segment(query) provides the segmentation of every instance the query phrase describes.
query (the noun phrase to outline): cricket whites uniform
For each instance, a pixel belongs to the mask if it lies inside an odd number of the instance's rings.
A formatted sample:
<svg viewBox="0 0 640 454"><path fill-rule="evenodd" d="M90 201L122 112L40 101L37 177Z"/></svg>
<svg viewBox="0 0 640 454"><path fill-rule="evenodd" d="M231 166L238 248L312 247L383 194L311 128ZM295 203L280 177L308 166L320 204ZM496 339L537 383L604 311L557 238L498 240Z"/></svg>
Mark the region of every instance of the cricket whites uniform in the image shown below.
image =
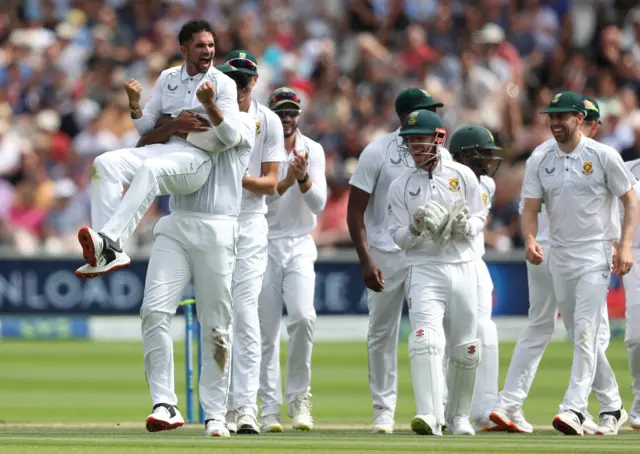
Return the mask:
<svg viewBox="0 0 640 454"><path fill-rule="evenodd" d="M178 404L174 386L174 369L170 323L179 305L185 286L193 279L198 319L201 327L202 357L203 362L199 390L200 401L207 419L218 421L224 428L228 387L229 332L231 320L232 296L232 281L238 236L237 218L240 211L242 192L241 182L255 141L255 120L245 113L240 112L233 116L242 138L238 146L213 156L214 164L208 178L197 192L186 195L172 195L170 202L171 213L157 221L153 231L155 241L149 262L141 311L146 376L155 408L159 404L174 406Z"/></svg>
<svg viewBox="0 0 640 454"><path fill-rule="evenodd" d="M493 303L493 283L487 266L482 257L484 253L484 235L482 231L482 242L478 241L478 248L481 248L480 257L475 261L476 266L478 283L477 336L482 342L482 360L478 368L476 384L471 415L473 420L478 421L485 424L498 398L498 375L499 367L497 327L491 318ZM489 214L496 188L494 180L489 176L481 175L479 179L482 201L485 208L485 216Z"/></svg>
<svg viewBox="0 0 640 454"><path fill-rule="evenodd" d="M237 253L233 278L233 305L232 368L228 407L230 411L237 410L242 414L249 414L257 418L257 395L259 387L260 360L261 354L260 329L258 311L258 301L267 264L267 236L268 228L265 216L267 209L265 197L243 188L241 211L238 219L239 233L237 245ZM250 177L261 177L262 163L269 162L284 162L287 158L285 150L283 129L279 117L265 106L253 99L248 112L254 124L256 138L246 175Z"/></svg>
<svg viewBox="0 0 640 454"><path fill-rule="evenodd" d="M373 402L375 419L386 413L391 422L395 411L397 398L397 357L398 335L404 298L404 287L408 269L404 252L395 243L389 232L387 223L388 203L387 198L390 184L408 168L398 150L403 141L397 130L375 140L365 148L359 158L357 167L349 182L353 186L371 195L364 217L367 238L372 258L381 271L384 279L384 288L381 292L367 291L369 317L368 344L369 381ZM447 150L440 147L440 159L451 161L451 156Z"/></svg>
<svg viewBox="0 0 640 454"><path fill-rule="evenodd" d="M211 152L219 152L238 145L242 140L237 128L229 118L234 118L239 111L237 103L237 91L235 82L213 66L205 73L189 76L186 71L186 65L164 70L158 78L141 117L133 121L138 133L142 136L154 129L156 122L163 113L177 116L182 110L189 110L206 118L207 114L196 96L196 89L206 81L211 81L216 89L216 104L225 117L225 121L213 128L215 141L210 148L198 148L189 142L199 143L212 134L207 132L189 134L188 141L173 135L166 144L156 144L143 147L122 149L105 153L97 157L94 162L91 190L91 212L93 229L103 233L112 240L122 245L131 235L157 195L193 193L203 185L209 176L213 164ZM125 186L129 188L126 194L122 195Z"/></svg>
<svg viewBox="0 0 640 454"><path fill-rule="evenodd" d="M491 417L496 422L504 421L504 417L510 415L516 431L530 432L534 429L522 418L521 409L531 387L544 352L553 335L558 315L558 307L548 261L550 244L549 235L549 218L544 200L538 218L538 232L535 240L542 246L544 260L539 266L526 262L528 279L529 298L528 325L516 345L503 387L496 406L496 414ZM605 296L605 303L602 307L602 320L597 334L598 344L596 367L592 388L600 404L601 411L606 411L617 404L619 397L615 378L610 371L605 352L609 344L610 334L608 315ZM556 139L549 139L533 151L532 156L554 152L556 148ZM592 422L591 427L585 424L585 430L594 431L595 427ZM520 204L520 213L523 209L524 198Z"/></svg>
<svg viewBox="0 0 640 454"><path fill-rule="evenodd" d="M286 325L289 336L287 366L286 395L290 414L297 414L295 409L303 405L308 411L310 403L311 356L316 315L314 307L315 276L314 265L317 258L317 249L310 234L316 225L316 216L324 210L327 197L327 187L325 171L325 156L322 146L297 131L294 149L300 154L307 153L308 161L307 172L312 183L311 188L304 194L300 191L299 184L295 184L282 195L277 194L268 198L268 266L264 276L258 304L262 345L262 355L260 371L260 388L258 395L261 401L261 415L264 423L266 417L279 417L282 400L282 390L280 368L280 327L283 303L287 311ZM279 181L285 179L294 153L290 153L279 169Z"/></svg>
<svg viewBox="0 0 640 454"><path fill-rule="evenodd" d="M483 240L482 232L486 221L486 210L483 204L478 178L469 168L456 162L440 160L431 174L423 169L409 169L391 184L388 196L388 224L390 235L405 254L409 268L406 286L411 332L409 339L409 352L417 415L412 422L412 430L425 434L441 434L441 428L445 423L454 433L475 434L468 420L470 413L477 369L481 356L481 343L476 336L478 284L476 262L483 251L479 245ZM416 236L409 228L415 213L428 202L433 201L450 211L455 202L465 200L468 205L469 236L453 239L444 248L424 235ZM445 410L443 403L443 357L445 349L448 357L447 386L449 393ZM413 427L416 421L421 427Z"/></svg>
<svg viewBox="0 0 640 454"><path fill-rule="evenodd" d="M632 379L632 389L634 393L634 403L630 411L630 421L633 428L640 429L640 264L640 226L636 230L632 245L632 253L634 261L634 265L628 273L622 277L626 298L626 319L625 340ZM625 163L636 179L640 179L640 159L636 159ZM636 192L640 192L640 184L636 184Z"/></svg>
<svg viewBox="0 0 640 454"><path fill-rule="evenodd" d="M609 403L601 403L601 412L618 411L622 406L614 375L598 339L611 272L613 241L619 238L620 223L616 199L633 187L635 180L616 151L583 135L578 145L571 153L563 153L553 142L530 157L527 163L522 198L543 199L549 218L549 248L546 256L554 293L564 324L574 344L574 355L570 383L560 409L561 413L570 410L585 415L596 368L609 383L601 383L599 388L608 390Z"/></svg>

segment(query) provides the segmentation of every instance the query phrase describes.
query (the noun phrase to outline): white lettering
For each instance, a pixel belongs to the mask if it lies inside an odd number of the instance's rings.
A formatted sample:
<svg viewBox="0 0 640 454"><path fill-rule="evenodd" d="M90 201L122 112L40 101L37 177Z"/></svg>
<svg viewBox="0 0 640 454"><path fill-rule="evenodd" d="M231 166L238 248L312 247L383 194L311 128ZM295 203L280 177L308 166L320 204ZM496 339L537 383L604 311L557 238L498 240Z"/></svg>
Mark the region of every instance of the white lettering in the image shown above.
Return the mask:
<svg viewBox="0 0 640 454"><path fill-rule="evenodd" d="M47 307L45 296L38 293L38 277L36 272L32 270L27 270L24 276L25 294L24 300L28 308L34 310L45 310Z"/></svg>
<svg viewBox="0 0 640 454"><path fill-rule="evenodd" d="M110 290L113 308L119 310L127 310L139 306L143 296L143 284L139 278L132 272L125 270L121 270L111 276L110 283Z"/></svg>
<svg viewBox="0 0 640 454"><path fill-rule="evenodd" d="M82 294L82 299L79 305L84 309L89 309L95 302L102 308L106 309L110 307L111 298L105 282L105 278L95 278L84 281L84 286Z"/></svg>
<svg viewBox="0 0 640 454"><path fill-rule="evenodd" d="M22 277L20 271L13 271L9 275L7 280L6 276L0 275L0 308L3 308L5 299L9 305L18 306L21 304L23 298L22 289Z"/></svg>
<svg viewBox="0 0 640 454"><path fill-rule="evenodd" d="M65 270L60 270L49 275L45 281L44 288L44 294L47 301L56 309L68 310L76 306L82 294L82 286L80 280L73 274Z"/></svg>

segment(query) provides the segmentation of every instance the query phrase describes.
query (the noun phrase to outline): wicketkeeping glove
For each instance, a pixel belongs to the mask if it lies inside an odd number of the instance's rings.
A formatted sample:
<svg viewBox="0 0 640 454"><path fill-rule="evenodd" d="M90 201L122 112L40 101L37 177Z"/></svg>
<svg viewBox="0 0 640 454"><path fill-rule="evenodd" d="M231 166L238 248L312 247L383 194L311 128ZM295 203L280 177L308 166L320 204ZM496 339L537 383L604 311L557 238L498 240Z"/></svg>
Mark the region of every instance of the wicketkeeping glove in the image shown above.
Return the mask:
<svg viewBox="0 0 640 454"><path fill-rule="evenodd" d="M424 214L423 231L434 240L438 238L445 227L449 218L449 214L446 209L436 202L430 200L423 208Z"/></svg>
<svg viewBox="0 0 640 454"><path fill-rule="evenodd" d="M470 228L467 217L468 211L468 207L466 202L463 198L455 202L452 208L447 223L440 234L439 242L442 248L446 247L454 236L462 236L467 234Z"/></svg>

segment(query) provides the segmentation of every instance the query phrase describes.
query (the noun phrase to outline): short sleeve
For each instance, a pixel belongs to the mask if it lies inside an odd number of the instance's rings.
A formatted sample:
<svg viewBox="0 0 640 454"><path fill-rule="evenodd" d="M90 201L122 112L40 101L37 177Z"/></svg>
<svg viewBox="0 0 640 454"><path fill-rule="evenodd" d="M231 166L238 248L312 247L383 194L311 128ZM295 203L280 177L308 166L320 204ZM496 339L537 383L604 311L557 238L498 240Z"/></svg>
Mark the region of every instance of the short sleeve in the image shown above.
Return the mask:
<svg viewBox="0 0 640 454"><path fill-rule="evenodd" d="M627 168L619 154L614 149L607 149L603 163L607 187L611 193L617 197L620 197L629 191L635 185L637 181L631 171Z"/></svg>
<svg viewBox="0 0 640 454"><path fill-rule="evenodd" d="M382 168L383 160L383 156L379 149L371 144L365 148L359 157L356 169L350 179L349 184L370 194L372 194L375 188Z"/></svg>

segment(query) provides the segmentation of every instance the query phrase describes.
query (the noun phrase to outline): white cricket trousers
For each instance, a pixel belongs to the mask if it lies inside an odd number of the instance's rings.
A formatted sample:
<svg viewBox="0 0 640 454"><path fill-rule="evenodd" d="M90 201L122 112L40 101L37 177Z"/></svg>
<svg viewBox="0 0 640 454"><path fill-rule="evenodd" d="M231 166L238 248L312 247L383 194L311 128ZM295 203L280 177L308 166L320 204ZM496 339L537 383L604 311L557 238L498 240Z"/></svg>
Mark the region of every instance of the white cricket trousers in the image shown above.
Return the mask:
<svg viewBox="0 0 640 454"><path fill-rule="evenodd" d="M397 396L398 354L398 344L399 330L405 293L405 282L408 272L405 256L402 251L387 252L371 247L370 253L375 263L381 271L384 281L384 290L378 293L368 289L367 294L369 318L367 342L368 346L369 382L374 408L390 410L393 414L396 408Z"/></svg>
<svg viewBox="0 0 640 454"><path fill-rule="evenodd" d="M225 420L228 389L229 361L223 361L226 353L229 358L228 332L230 328L232 300L231 290L237 238L237 219L225 216L214 216L175 211L157 222L153 231L155 240L148 266L141 314L145 372L154 405L160 403L177 405L178 401L175 391L174 378L173 346L170 330L171 321L179 306L185 286L193 279L198 319L201 327L202 365L199 389L200 402L205 412L206 419Z"/></svg>
<svg viewBox="0 0 640 454"><path fill-rule="evenodd" d="M612 243L595 242L579 250L574 247L550 247L548 256L549 268L552 278L554 292L563 322L573 343L574 351L570 382L559 410L571 410L583 413L587 411L588 399L594 379L597 365L607 382L598 386L610 390L610 400L606 406L601 401L601 412L620 410L622 406L617 384L614 374L604 352L598 344L598 333L602 323L603 313L610 280L612 253Z"/></svg>
<svg viewBox="0 0 640 454"><path fill-rule="evenodd" d="M242 413L257 417L257 396L259 385L261 350L260 327L258 308L258 301L267 264L267 241L268 225L264 215L257 213L240 214L238 219L239 233L237 245L237 254L233 276L232 294L234 303L233 309L231 345L232 349L230 392L227 406L229 410L238 410Z"/></svg>
<svg viewBox="0 0 640 454"><path fill-rule="evenodd" d="M528 280L529 298L528 325L520 337L514 351L503 388L499 395L497 407L511 413L520 410L529 393L539 365L545 350L553 335L558 315L558 306L553 288L553 283L548 263L549 251L548 244L543 244L543 255L545 259L541 265L526 263ZM614 377L608 375L606 352L610 338L610 332L606 302L603 306L601 325L597 335L598 348L596 369L592 389L600 404L600 411L616 411L610 409L617 404L617 384Z"/></svg>
<svg viewBox="0 0 640 454"><path fill-rule="evenodd" d="M315 285L315 275L314 264L317 258L317 249L310 235L269 240L268 251L268 263L259 300L259 312L262 347L262 355L260 371L260 389L258 395L262 403L261 410L262 417L270 415L279 415L282 402L282 390L280 368L280 327L283 303L287 310L286 327L289 336L287 366L286 393L287 402L291 403L299 396L311 397L310 391L312 346L316 317L314 305Z"/></svg>
<svg viewBox="0 0 640 454"><path fill-rule="evenodd" d="M473 420L487 420L493 410L498 398L499 357L497 328L491 317L493 305L493 282L486 264L482 258L475 261L478 284L477 300L478 304L477 315L477 337L482 341L482 360L479 364L471 414Z"/></svg>
<svg viewBox="0 0 640 454"><path fill-rule="evenodd" d="M630 368L632 379L632 389L635 395L635 400L640 402L640 262L640 249L633 247L632 252L634 264L629 273L622 278L624 286L626 298L626 317L625 342L628 354Z"/></svg>
<svg viewBox="0 0 640 454"><path fill-rule="evenodd" d="M128 148L107 152L94 159L91 189L91 213L93 229L103 233L122 246L134 231L156 196L172 194L184 195L197 191L208 178L212 165L212 160L210 155L180 139L172 138L168 144L156 144L138 148ZM129 188L123 197L123 192L125 187Z"/></svg>

